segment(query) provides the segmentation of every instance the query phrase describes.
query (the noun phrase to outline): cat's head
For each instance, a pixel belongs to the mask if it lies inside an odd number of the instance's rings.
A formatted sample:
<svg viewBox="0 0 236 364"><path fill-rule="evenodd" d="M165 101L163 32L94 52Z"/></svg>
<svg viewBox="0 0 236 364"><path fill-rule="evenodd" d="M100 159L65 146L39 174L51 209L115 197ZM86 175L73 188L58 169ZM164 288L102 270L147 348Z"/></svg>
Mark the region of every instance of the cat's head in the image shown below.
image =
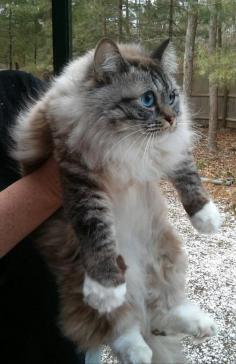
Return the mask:
<svg viewBox="0 0 236 364"><path fill-rule="evenodd" d="M102 88L103 94L107 101L107 105L111 110L115 112L113 119L111 114L111 121L116 124L120 124L121 127L137 127L143 134L157 136L164 133L173 131L177 125L177 121L180 111L178 88L171 77L171 72L173 69L173 61L169 62L165 68L166 57L164 57L169 41L163 42L159 48L150 55L145 54L139 47L135 46L120 45L120 48L112 41L108 39L103 39L97 46L94 57L94 71L93 75L96 87ZM168 66L172 62L172 67L171 71Z"/></svg>
<svg viewBox="0 0 236 364"><path fill-rule="evenodd" d="M81 148L89 152L97 165L112 161L125 161L131 164L144 162L146 166L152 158L157 160L162 154L163 163L171 164L172 160L177 160L179 151L186 148L191 139L185 111L179 89L173 77L176 67L175 57L168 40L163 42L155 51L148 55L139 45L131 44L117 44L108 39L102 39L98 44L95 51L89 53L68 67L62 77L69 79L71 89L66 85L69 95L67 95L67 102L71 101L71 107L65 106L61 101L61 115L63 115L62 106L70 115L74 122L70 130L69 142L72 149ZM164 162L164 155L169 156Z"/></svg>

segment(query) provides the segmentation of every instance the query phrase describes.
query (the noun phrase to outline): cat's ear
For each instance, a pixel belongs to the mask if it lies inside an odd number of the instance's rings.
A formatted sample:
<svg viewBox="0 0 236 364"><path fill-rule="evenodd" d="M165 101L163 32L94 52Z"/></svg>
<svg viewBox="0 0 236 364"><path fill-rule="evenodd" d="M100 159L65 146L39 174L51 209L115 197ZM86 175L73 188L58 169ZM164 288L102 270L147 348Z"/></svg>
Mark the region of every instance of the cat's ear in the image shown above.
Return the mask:
<svg viewBox="0 0 236 364"><path fill-rule="evenodd" d="M99 80L107 80L111 76L117 73L123 72L127 69L127 65L122 57L118 48L116 44L111 40L107 38L103 38L97 45L94 56L94 69L96 76Z"/></svg>
<svg viewBox="0 0 236 364"><path fill-rule="evenodd" d="M170 42L170 39L166 39L166 40L162 42L158 48L152 52L151 57L151 58L156 59L161 62L163 56Z"/></svg>
<svg viewBox="0 0 236 364"><path fill-rule="evenodd" d="M165 71L171 74L172 74L176 73L177 69L177 65L176 54L175 50L173 46L170 42L170 39L166 39L166 40L162 42L158 48L152 52L151 57L151 58L160 62Z"/></svg>

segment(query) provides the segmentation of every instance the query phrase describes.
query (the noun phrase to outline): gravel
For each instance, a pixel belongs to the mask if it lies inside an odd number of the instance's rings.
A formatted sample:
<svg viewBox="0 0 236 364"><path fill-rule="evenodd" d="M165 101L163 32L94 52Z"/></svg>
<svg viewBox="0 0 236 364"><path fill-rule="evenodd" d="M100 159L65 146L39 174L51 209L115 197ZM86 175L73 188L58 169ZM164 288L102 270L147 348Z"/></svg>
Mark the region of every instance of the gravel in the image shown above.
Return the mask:
<svg viewBox="0 0 236 364"><path fill-rule="evenodd" d="M201 308L212 315L214 317L218 330L218 335L208 340L201 344L194 345L190 338L184 339L184 350L191 364L236 364L236 218L229 212L225 212L225 207L218 204L219 208L224 219L224 222L219 232L213 235L200 235L191 225L182 207L170 189L167 194L169 203L169 211L170 219L176 227L184 242L189 259L186 288L189 299L194 302L200 304Z"/></svg>
<svg viewBox="0 0 236 364"><path fill-rule="evenodd" d="M168 185L165 189L169 207L169 217L173 224L184 241L189 260L186 289L188 297L191 301L199 304L203 310L211 314L214 318L218 328L218 335L202 343L194 344L191 338L186 337L183 341L184 350L190 364L236 364L236 220L232 213L226 211L225 206L218 206L224 219L223 225L219 232L213 235L200 235L191 225L183 209L171 187ZM105 348L102 355L102 364L114 364L118 362L112 355L109 349Z"/></svg>

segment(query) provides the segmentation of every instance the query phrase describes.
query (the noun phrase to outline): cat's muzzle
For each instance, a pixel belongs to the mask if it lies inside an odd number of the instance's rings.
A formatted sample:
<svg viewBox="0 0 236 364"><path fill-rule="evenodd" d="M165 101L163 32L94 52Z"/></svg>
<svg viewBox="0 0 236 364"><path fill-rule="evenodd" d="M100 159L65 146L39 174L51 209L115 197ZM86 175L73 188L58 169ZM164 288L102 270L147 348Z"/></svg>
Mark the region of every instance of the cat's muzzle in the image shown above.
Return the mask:
<svg viewBox="0 0 236 364"><path fill-rule="evenodd" d="M172 132L176 129L177 125L177 121L176 118L170 118L172 119L168 121L165 117L165 120L163 117L163 119L155 121L156 122L149 123L146 125L145 130L147 133L160 132L167 131Z"/></svg>

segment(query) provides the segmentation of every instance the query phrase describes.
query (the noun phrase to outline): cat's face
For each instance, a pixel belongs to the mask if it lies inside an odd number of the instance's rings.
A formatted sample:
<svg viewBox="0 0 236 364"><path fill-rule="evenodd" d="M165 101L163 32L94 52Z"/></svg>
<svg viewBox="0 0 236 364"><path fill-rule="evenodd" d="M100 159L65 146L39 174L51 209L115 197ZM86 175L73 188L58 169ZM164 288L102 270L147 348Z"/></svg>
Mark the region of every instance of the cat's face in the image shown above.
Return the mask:
<svg viewBox="0 0 236 364"><path fill-rule="evenodd" d="M95 53L94 61L95 67L95 87L94 92L101 101L103 107L103 111L109 111L107 115L110 127L117 132L127 131L140 133L144 138L151 135L154 140L164 134L173 132L176 128L178 124L178 117L180 114L179 95L178 88L173 80L166 72L161 64L161 58L162 54L155 53L154 56L148 56L143 53L133 52L127 52L127 48L122 54L122 46L119 51L114 43L107 43L103 41L98 47Z"/></svg>

